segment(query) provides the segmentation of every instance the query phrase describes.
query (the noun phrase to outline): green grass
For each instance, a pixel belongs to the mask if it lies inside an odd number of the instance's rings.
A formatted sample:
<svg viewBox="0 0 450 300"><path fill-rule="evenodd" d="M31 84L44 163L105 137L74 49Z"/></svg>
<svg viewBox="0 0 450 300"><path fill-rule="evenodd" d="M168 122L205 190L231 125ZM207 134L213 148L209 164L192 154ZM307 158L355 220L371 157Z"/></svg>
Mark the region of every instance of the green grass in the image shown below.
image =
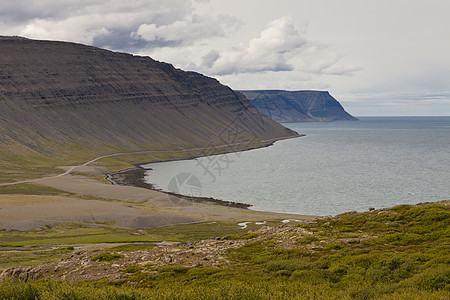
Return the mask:
<svg viewBox="0 0 450 300"><path fill-rule="evenodd" d="M245 233L234 234L230 234L225 236L220 239L223 240L236 240L243 239L243 240L256 238L257 237L261 235L260 233L247 233L243 232Z"/></svg>
<svg viewBox="0 0 450 300"><path fill-rule="evenodd" d="M0 299L60 300L59 299L85 300L162 299L184 299L188 300L201 299L237 299L340 299L344 300L359 299L383 299L388 300L411 299L448 299L448 294L437 290L426 290L416 287L411 287L397 290L393 287L378 287L374 288L361 285L351 285L345 290L336 289L331 286L322 284L311 284L299 281L288 281L281 278L269 281L263 278L251 284L225 277L224 274L207 272L199 275L203 277L207 276L211 278L210 283L199 284L197 277L198 272L178 270L175 274L181 274L193 280L193 285L186 282L175 282L143 288L137 288L124 284L116 284L104 282L70 284L62 282L50 282L42 280L35 282L5 281L0 283ZM389 290L389 293L379 293L383 291Z"/></svg>
<svg viewBox="0 0 450 300"><path fill-rule="evenodd" d="M162 144L157 145L153 148L147 147L136 146L132 149L127 149L118 147L111 145L107 147L89 146L73 142L71 143L62 144L51 141L45 141L49 153L38 153L18 145L13 144L0 148L0 183L8 182L12 182L59 174L63 172L58 166L63 166L80 165L90 160L104 155L117 153L136 152L151 150L151 153L135 154L128 154L100 159L95 164L106 167L109 172L113 172L129 168L134 164L159 160L178 159L202 155L215 154L232 151L230 150L239 151L265 145L260 143L246 144L231 147L217 148L213 148L203 151L196 150L196 151L177 152L180 148ZM163 149L175 152L156 152ZM104 152L104 149L109 149L108 153ZM193 146L185 145L188 148Z"/></svg>
<svg viewBox="0 0 450 300"><path fill-rule="evenodd" d="M139 272L141 269L141 267L137 265L128 265L127 267L121 270L120 271L120 272L125 273L126 273L130 274Z"/></svg>
<svg viewBox="0 0 450 300"><path fill-rule="evenodd" d="M95 149L95 147L89 147L75 143L69 144L59 144L49 141L46 143L49 153L38 153L22 147L18 145L12 145L0 148L0 183L7 182L12 182L60 174L64 172L57 166L63 166L80 165L92 159L106 154L103 149ZM115 148L113 146L106 148L113 152L125 152L134 150Z"/></svg>
<svg viewBox="0 0 450 300"><path fill-rule="evenodd" d="M310 244L317 241L320 241L320 239L313 235L309 235L311 236L307 236L302 238L298 241L300 245L301 244Z"/></svg>
<svg viewBox="0 0 450 300"><path fill-rule="evenodd" d="M245 235L248 231L257 229L262 227L253 223L248 225L248 228L243 232L240 226L237 225L238 221L224 221L220 222L207 222L184 225L161 227L147 230L146 232L159 236L161 240L181 242L193 242L212 238L213 239L217 239L227 235L244 233Z"/></svg>
<svg viewBox="0 0 450 300"><path fill-rule="evenodd" d="M231 261L230 266L221 268L201 267L188 268L181 266L153 269L157 274L152 276L140 271L130 275L129 280L139 282L138 286L152 290L175 289L183 285L186 290L192 289L195 296L203 287L208 289L211 299L219 298L218 289L224 285L232 289L240 286L243 297L249 297L253 299L289 298L309 299L447 299L450 292L450 238L449 231L450 212L447 206L439 204L423 205L391 209L383 212L344 214L333 220L318 220L307 225L298 226L314 231L319 238L313 239L308 236L297 241L297 246L293 248L283 247L272 237L246 242L245 246L228 250L228 257ZM229 235L233 240L248 235L248 233ZM415 232L421 232L422 239L408 237ZM387 219L394 220L396 225L392 228L386 225ZM248 293L251 287L259 287L251 297ZM220 290L224 297L233 297L236 295ZM400 238L385 238L397 233L402 233Z"/></svg>
<svg viewBox="0 0 450 300"><path fill-rule="evenodd" d="M0 247L0 270L20 265L21 266L30 266L46 262L59 260L58 259L64 254L70 253L74 250L69 247L65 247L53 250L47 247L45 248L34 247L24 248L17 247L12 249L5 249L2 247Z"/></svg>
<svg viewBox="0 0 450 300"><path fill-rule="evenodd" d="M417 288L429 291L440 291L441 295L450 293L450 212L447 206L439 204L427 204L427 205L395 207L384 212L344 214L333 220L318 220L306 226L301 224L322 237L312 240L322 246L314 248L305 247L312 239L307 237L299 241L299 248L287 249L280 247L272 240L266 240L248 243L243 247L230 251L229 255L238 264L251 264L263 276L281 276L289 281L297 281L330 286L338 290L347 290L351 285L357 288L352 293L355 297L370 298L380 298L399 291ZM360 238L357 242L347 242L340 238L349 233Z"/></svg>
<svg viewBox="0 0 450 300"><path fill-rule="evenodd" d="M129 243L113 247L109 248L110 250L115 251L135 251L151 249L151 248L155 247L155 243L147 243L143 242L145 243Z"/></svg>
<svg viewBox="0 0 450 300"><path fill-rule="evenodd" d="M17 247L29 245L56 245L79 244L102 243L121 243L157 241L159 237L146 234L142 234L135 230L101 226L93 228L75 224L67 224L43 230L37 230L24 232L20 231L0 231L0 245Z"/></svg>
<svg viewBox="0 0 450 300"><path fill-rule="evenodd" d="M4 230L0 231L0 269L4 269L16 265L34 265L44 261L55 260L61 257L61 254L70 252L70 245L96 244L99 243L139 243L143 242L147 243L159 241L159 237L135 230L131 230L98 225L100 227L87 227L77 224L67 224L41 230L24 231L8 231ZM52 247L61 247L66 250L57 250L51 251Z"/></svg>
<svg viewBox="0 0 450 300"><path fill-rule="evenodd" d="M52 196L56 195L61 196L68 196L73 194L56 189L49 187L28 183L23 183L21 184L12 185L4 186L0 186L0 194L11 194L34 195L48 195Z"/></svg>
<svg viewBox="0 0 450 300"><path fill-rule="evenodd" d="M13 144L10 150L6 150L6 148L0 148L0 183L7 182L12 182L59 174L63 172L61 169L56 168L57 166L68 165L72 165L77 162L82 160L83 156L82 152L64 155L62 152L60 155L44 154L40 154Z"/></svg>
<svg viewBox="0 0 450 300"><path fill-rule="evenodd" d="M234 223L205 223L161 228L138 232L156 237L171 237L177 241L198 240L207 237L233 239L240 239L244 242L243 246L227 250L228 263L217 266L201 266L189 267L177 264L163 266L151 265L129 265L120 271L126 277L122 280L113 282L102 280L74 284L40 281L26 283L7 281L0 283L0 299L187 299L447 299L450 292L450 208L444 204L436 203L413 206L400 206L378 212L344 214L332 219L318 219L307 224L296 225L290 224L292 231L282 231L293 244L286 246L279 240L279 235L259 235L257 239L245 239L256 235L243 231ZM299 238L295 230L299 227L315 233ZM102 257L110 255L99 253ZM125 248L134 245L129 243Z"/></svg>
<svg viewBox="0 0 450 300"><path fill-rule="evenodd" d="M123 258L124 256L120 254L107 252L103 252L91 257L92 262L93 261L104 262L109 262Z"/></svg>
<svg viewBox="0 0 450 300"><path fill-rule="evenodd" d="M47 260L55 260L59 258L62 253L57 251L47 251L53 247L62 247L64 250L71 246L88 244L109 243L124 243L124 245L120 245L110 248L111 251L134 251L148 249L154 247L156 243L162 241L185 242L193 242L211 238L215 238L224 236L230 234L242 233L242 229L237 224L237 222L223 222L211 223L210 222L193 224L162 227L143 230L117 228L100 224L96 227L88 227L81 224L71 223L40 230L27 231L5 230L0 230L0 269L4 269L15 265L31 265L40 263ZM256 225L249 224L249 229L257 229Z"/></svg>

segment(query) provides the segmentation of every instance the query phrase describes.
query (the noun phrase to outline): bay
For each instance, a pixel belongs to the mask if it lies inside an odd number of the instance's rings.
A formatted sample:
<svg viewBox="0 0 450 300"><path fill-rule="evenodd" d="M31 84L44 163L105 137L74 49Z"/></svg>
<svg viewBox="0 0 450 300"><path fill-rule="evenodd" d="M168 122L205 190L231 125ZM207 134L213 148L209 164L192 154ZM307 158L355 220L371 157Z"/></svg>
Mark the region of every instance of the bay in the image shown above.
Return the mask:
<svg viewBox="0 0 450 300"><path fill-rule="evenodd" d="M361 117L360 121L352 122L346 121L310 123L293 123L282 124L307 136L280 141L269 147L247 151L199 158L192 160L153 163L143 166L152 170L147 171L146 181L163 190L177 192L188 195L210 197L225 200L251 204L253 209L267 211L319 215L333 215L350 211L366 211L370 207L379 208L397 205L450 199L450 117Z"/></svg>

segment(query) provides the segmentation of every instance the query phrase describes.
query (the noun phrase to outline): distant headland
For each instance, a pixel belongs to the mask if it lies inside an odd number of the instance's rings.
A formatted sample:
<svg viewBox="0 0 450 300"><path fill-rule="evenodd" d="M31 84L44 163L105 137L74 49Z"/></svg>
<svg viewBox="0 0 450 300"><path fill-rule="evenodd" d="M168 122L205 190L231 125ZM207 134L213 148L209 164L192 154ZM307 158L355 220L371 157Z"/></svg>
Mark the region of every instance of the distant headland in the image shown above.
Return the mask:
<svg viewBox="0 0 450 300"><path fill-rule="evenodd" d="M239 91L246 96L252 103L256 107L263 113L278 122L298 122L350 120L354 121L358 119L347 113L339 102L326 91L313 91L309 90L297 91L273 90L244 90Z"/></svg>

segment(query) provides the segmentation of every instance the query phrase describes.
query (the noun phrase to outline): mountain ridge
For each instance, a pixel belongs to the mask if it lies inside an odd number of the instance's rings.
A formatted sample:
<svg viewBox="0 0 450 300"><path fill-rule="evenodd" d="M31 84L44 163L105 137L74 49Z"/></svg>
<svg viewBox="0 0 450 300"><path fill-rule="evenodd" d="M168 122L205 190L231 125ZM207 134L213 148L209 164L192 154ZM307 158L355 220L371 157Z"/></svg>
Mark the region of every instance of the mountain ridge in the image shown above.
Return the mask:
<svg viewBox="0 0 450 300"><path fill-rule="evenodd" d="M62 144L78 144L98 149L107 146L119 149L136 150L155 148L176 148L221 145L234 142L257 141L298 135L292 131L278 125L259 113L245 97L221 84L215 79L197 73L180 70L167 63L159 62L152 58L111 51L75 43L33 40L19 37L0 37L0 147L14 143L39 153L54 154ZM242 134L233 140L224 140L220 133L238 126Z"/></svg>
<svg viewBox="0 0 450 300"><path fill-rule="evenodd" d="M264 114L270 117L277 122L299 122L322 121L351 120L359 120L347 113L340 103L326 91L306 90L295 91L277 90L242 90L238 92L242 92L247 98L251 100L252 104L260 110Z"/></svg>

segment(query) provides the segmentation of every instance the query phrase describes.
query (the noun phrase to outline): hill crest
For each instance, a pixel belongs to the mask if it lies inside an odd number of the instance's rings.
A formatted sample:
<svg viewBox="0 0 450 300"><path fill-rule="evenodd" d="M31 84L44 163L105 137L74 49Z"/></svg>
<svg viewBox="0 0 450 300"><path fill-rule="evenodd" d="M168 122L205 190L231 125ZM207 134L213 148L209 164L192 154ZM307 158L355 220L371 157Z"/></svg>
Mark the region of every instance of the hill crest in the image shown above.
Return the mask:
<svg viewBox="0 0 450 300"><path fill-rule="evenodd" d="M235 143L256 142L290 136L298 136L295 132L285 128L259 113L244 96L219 83L216 79L193 72L187 72L151 58L115 52L75 43L33 40L19 37L0 37L0 150L10 149L14 152L13 144L44 155L56 155L69 146L81 147L100 150L109 149L132 151L152 148L171 149L202 147ZM235 127L241 128L240 135L224 140L224 132Z"/></svg>

